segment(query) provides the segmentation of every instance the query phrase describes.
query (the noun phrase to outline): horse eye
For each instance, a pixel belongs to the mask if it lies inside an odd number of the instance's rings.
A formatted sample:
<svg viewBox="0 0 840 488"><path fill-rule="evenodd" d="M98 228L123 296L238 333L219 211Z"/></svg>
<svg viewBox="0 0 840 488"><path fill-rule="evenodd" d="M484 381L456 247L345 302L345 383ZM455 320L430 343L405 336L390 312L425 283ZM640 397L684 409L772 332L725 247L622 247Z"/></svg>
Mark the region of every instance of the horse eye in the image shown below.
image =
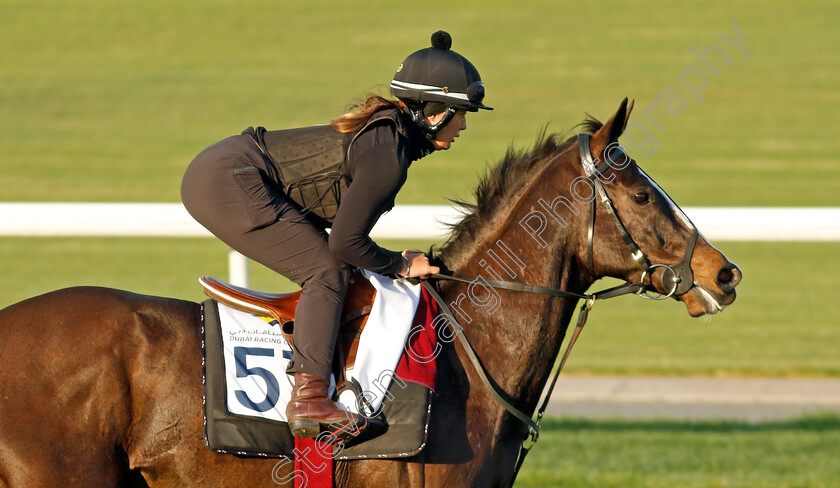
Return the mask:
<svg viewBox="0 0 840 488"><path fill-rule="evenodd" d="M641 204L648 203L650 200L649 194L646 192L638 192L633 196L633 200L638 204Z"/></svg>

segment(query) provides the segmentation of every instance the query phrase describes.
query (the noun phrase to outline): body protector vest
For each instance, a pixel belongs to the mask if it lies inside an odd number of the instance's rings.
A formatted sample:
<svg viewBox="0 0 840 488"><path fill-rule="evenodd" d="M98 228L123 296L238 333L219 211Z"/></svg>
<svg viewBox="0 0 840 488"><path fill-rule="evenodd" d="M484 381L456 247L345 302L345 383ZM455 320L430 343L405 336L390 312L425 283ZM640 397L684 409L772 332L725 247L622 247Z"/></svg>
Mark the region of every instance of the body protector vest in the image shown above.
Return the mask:
<svg viewBox="0 0 840 488"><path fill-rule="evenodd" d="M342 195L352 181L347 166L350 149L358 136L375 122L389 118L388 110L373 116L363 128L351 136L350 142L345 145L347 134L337 132L329 125L325 125L274 131L269 131L262 127L256 127L255 134L258 146L276 171L284 194L298 206L303 214L310 214L329 227L335 218ZM401 124L396 124L398 131Z"/></svg>
<svg viewBox="0 0 840 488"><path fill-rule="evenodd" d="M313 215L329 223L334 219L342 193L346 190L350 180L346 170L346 158L343 148L344 134L338 132L328 125L274 131L269 131L259 126L255 130L258 145L277 173L277 178L282 186L283 193L297 205L302 213Z"/></svg>

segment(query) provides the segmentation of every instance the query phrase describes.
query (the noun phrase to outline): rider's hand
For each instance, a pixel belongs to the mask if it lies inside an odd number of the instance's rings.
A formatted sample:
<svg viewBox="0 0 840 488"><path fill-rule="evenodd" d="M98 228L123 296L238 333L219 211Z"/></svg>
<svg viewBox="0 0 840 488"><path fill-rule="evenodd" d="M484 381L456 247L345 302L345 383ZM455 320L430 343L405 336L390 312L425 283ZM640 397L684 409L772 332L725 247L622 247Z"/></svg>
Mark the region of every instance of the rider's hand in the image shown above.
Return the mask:
<svg viewBox="0 0 840 488"><path fill-rule="evenodd" d="M408 270L404 269L398 274L401 276L407 278L427 278L431 274L440 273L440 267L430 265L428 257L424 253L410 250L405 250L401 253L409 264Z"/></svg>

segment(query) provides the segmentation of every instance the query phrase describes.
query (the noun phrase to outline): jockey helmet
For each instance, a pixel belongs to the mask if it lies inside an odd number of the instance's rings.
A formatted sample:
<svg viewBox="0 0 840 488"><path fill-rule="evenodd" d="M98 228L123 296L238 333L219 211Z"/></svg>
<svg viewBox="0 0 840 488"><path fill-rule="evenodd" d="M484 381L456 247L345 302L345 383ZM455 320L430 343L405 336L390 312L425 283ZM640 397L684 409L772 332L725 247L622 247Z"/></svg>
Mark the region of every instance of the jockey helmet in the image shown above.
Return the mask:
<svg viewBox="0 0 840 488"><path fill-rule="evenodd" d="M405 103L412 120L423 128L429 136L433 136L448 123L457 110L464 110L474 112L480 109L493 110L482 103L484 96L484 85L477 70L471 62L456 52L451 50L451 37L446 31L437 31L431 37L432 46L415 52L408 56L398 69L390 85L392 94ZM430 125L424 118L446 110L446 115L438 124Z"/></svg>

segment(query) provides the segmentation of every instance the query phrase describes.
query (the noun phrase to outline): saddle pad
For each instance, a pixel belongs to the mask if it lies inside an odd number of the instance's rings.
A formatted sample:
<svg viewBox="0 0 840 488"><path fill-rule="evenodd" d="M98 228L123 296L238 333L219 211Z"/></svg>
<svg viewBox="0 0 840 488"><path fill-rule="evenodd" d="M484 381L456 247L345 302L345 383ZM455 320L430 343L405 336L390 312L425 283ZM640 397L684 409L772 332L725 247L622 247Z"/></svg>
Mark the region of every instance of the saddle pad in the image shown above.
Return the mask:
<svg viewBox="0 0 840 488"><path fill-rule="evenodd" d="M279 325L272 320L231 309L212 300L203 303L205 440L210 450L247 456L292 457L294 440L285 421L285 406L291 394L294 378L284 372L293 352L280 333ZM351 459L367 457L401 457L418 453L424 444L436 371L434 361L423 361L432 357L437 345L432 322L437 315L436 303L423 293L415 299L398 287L405 284L373 274L378 297L389 294L380 292L379 287L402 295L402 307L393 307L400 300L390 299L392 305L374 303L368 323L361 337L356 365L347 374L355 388L341 393L340 402L349 410L357 412L360 397L371 403L369 408L384 416L390 426L385 434L342 450L337 448L335 459ZM395 346L381 340L386 336L397 337L399 341ZM402 310L398 319L394 318L394 308ZM416 318L410 320L416 307Z"/></svg>
<svg viewBox="0 0 840 488"><path fill-rule="evenodd" d="M360 337L353 368L344 372L348 382L355 383L364 396L364 401L369 402L371 410L375 411L379 409L387 393L413 324L413 318L420 302L421 285L408 283L404 280L397 280L363 270L362 274L368 279L377 291L364 329ZM355 413L360 413L359 405L361 398L358 393L348 389L341 393L338 401L345 409Z"/></svg>

